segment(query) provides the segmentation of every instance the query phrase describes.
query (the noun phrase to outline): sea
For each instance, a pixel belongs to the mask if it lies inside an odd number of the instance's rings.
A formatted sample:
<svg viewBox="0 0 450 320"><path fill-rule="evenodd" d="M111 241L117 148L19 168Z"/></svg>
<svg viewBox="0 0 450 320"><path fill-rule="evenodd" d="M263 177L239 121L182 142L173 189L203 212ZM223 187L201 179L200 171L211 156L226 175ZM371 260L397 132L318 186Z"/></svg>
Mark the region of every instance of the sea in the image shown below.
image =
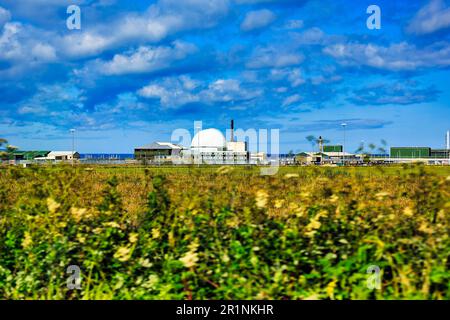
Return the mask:
<svg viewBox="0 0 450 320"><path fill-rule="evenodd" d="M134 159L134 154L127 154L107 153L96 153L94 154L90 153L88 154L80 154L80 159L87 160L121 160Z"/></svg>

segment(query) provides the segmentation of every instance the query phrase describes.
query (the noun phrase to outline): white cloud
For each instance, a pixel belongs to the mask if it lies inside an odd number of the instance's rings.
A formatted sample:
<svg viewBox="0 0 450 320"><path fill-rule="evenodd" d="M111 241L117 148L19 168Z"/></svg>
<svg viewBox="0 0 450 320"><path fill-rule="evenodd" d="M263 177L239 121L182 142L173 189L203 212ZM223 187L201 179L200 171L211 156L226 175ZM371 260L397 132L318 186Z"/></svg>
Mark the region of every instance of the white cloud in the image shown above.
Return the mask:
<svg viewBox="0 0 450 320"><path fill-rule="evenodd" d="M291 105L296 102L300 101L301 100L301 96L299 94L296 94L289 96L285 98L282 104L283 108L284 107Z"/></svg>
<svg viewBox="0 0 450 320"><path fill-rule="evenodd" d="M419 10L408 26L407 29L408 32L420 35L432 33L439 30L450 27L450 7L446 7L446 6L443 0L431 0L429 3Z"/></svg>
<svg viewBox="0 0 450 320"><path fill-rule="evenodd" d="M25 26L18 22L8 22L3 26L3 30L0 34L0 61L4 61L13 62L11 67L0 72L4 76L12 75L29 71L29 69L39 64L57 60L55 48L51 44L38 40L39 38L36 30L31 27Z"/></svg>
<svg viewBox="0 0 450 320"><path fill-rule="evenodd" d="M228 14L229 4L228 0L161 0L152 5L143 14L129 13L120 18L112 24L101 24L96 27L80 33L70 34L63 37L60 41L62 49L70 56L80 57L96 55L104 51L118 46L123 44L148 42L152 43L156 43L175 33L189 30L210 28L218 24L221 18Z"/></svg>
<svg viewBox="0 0 450 320"><path fill-rule="evenodd" d="M248 12L245 17L240 27L242 31L246 32L262 28L270 24L274 21L276 17L274 13L269 10L265 9L261 9L263 10L252 11Z"/></svg>
<svg viewBox="0 0 450 320"><path fill-rule="evenodd" d="M337 59L339 63L345 65L356 66L363 65L375 68L396 71L402 71L415 70L419 68L438 67L445 67L450 66L450 44L446 42L442 42L420 49L405 42L392 44L388 47L385 47L373 44L361 44L357 43L343 44L337 44L324 48L323 52Z"/></svg>
<svg viewBox="0 0 450 320"><path fill-rule="evenodd" d="M94 68L100 73L108 75L116 75L152 72L168 68L175 62L183 59L192 54L197 52L197 48L192 44L179 41L174 41L171 46L140 46L137 50L123 54L117 54L109 61L105 61L97 60L94 64Z"/></svg>
<svg viewBox="0 0 450 320"><path fill-rule="evenodd" d="M219 79L209 83L197 81L187 76L166 78L161 81L155 81L137 91L137 94L143 97L153 99L159 99L162 107L167 108L176 108L189 103L197 102L206 104L242 102L251 100L262 95L262 90L256 89L244 88L239 80L233 79Z"/></svg>
<svg viewBox="0 0 450 320"><path fill-rule="evenodd" d="M29 114L41 114L41 115L47 112L47 109L43 106L32 106L26 105L28 106L23 106L18 109L18 113L22 115Z"/></svg>
<svg viewBox="0 0 450 320"><path fill-rule="evenodd" d="M270 68L281 68L300 64L304 60L304 56L300 53L285 51L280 50L280 48L271 47L267 48L257 48L247 63L246 66L251 69Z"/></svg>
<svg viewBox="0 0 450 320"><path fill-rule="evenodd" d="M56 54L55 49L51 46L47 44L39 43L37 43L32 49L32 56L42 61L52 61L56 59Z"/></svg>
<svg viewBox="0 0 450 320"><path fill-rule="evenodd" d="M1 7L0 8L0 27L2 27L6 22L10 21L11 17L11 13L7 10Z"/></svg>
<svg viewBox="0 0 450 320"><path fill-rule="evenodd" d="M140 89L137 93L141 96L147 98L159 99L162 106L166 108L176 108L185 104L199 101L198 95L194 94L193 90L197 88L198 82L187 76L182 76L174 78L166 78L160 83L152 83Z"/></svg>
<svg viewBox="0 0 450 320"><path fill-rule="evenodd" d="M242 86L240 81L235 79L219 79L209 85L207 89L203 90L200 94L203 101L212 102L230 102L250 100L255 98L261 95L263 91L259 90L244 89Z"/></svg>
<svg viewBox="0 0 450 320"><path fill-rule="evenodd" d="M297 87L305 83L305 81L302 75L300 68L288 68L284 69L273 69L270 71L270 75L271 79L276 80L282 80L287 79L290 83L292 88L293 87Z"/></svg>
<svg viewBox="0 0 450 320"><path fill-rule="evenodd" d="M19 23L8 23L3 27L3 31L0 36L0 60L12 60L19 59L23 54L23 49L21 44L18 38L18 34L22 31L22 25Z"/></svg>
<svg viewBox="0 0 450 320"><path fill-rule="evenodd" d="M285 23L284 28L289 29L299 29L303 28L304 24L304 21L302 20L289 20Z"/></svg>
<svg viewBox="0 0 450 320"><path fill-rule="evenodd" d="M67 56L71 57L80 58L86 56L96 55L100 53L109 47L113 44L113 39L110 37L106 37L99 34L89 32L83 33L76 33L70 34L62 38L60 42L61 49Z"/></svg>

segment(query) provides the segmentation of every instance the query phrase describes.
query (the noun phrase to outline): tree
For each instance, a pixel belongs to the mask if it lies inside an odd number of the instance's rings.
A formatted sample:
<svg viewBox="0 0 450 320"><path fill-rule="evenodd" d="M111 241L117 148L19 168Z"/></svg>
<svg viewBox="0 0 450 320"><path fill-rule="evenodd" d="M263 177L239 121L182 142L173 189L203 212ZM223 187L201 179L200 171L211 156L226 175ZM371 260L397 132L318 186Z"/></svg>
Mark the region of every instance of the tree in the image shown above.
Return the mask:
<svg viewBox="0 0 450 320"><path fill-rule="evenodd" d="M330 142L330 140L320 137L318 138L312 135L310 135L306 137L306 139L311 145L313 149L313 153L314 151L314 146L320 143L320 141L324 144L326 144ZM321 151L320 149L319 152Z"/></svg>
<svg viewBox="0 0 450 320"><path fill-rule="evenodd" d="M0 151L0 159L4 160L8 160L11 159L12 155L12 154L19 148L8 144L7 145L8 141L6 139L0 138L0 146L1 148L4 144L6 147L6 149Z"/></svg>
<svg viewBox="0 0 450 320"><path fill-rule="evenodd" d="M364 143L362 141L358 148L355 152L363 155L364 162L366 163L370 162L370 155L373 155L375 149L380 153L385 154L387 149L387 144L386 140L382 139L380 142L381 146L377 148L377 146L373 143L369 143L368 146L369 150L366 150Z"/></svg>

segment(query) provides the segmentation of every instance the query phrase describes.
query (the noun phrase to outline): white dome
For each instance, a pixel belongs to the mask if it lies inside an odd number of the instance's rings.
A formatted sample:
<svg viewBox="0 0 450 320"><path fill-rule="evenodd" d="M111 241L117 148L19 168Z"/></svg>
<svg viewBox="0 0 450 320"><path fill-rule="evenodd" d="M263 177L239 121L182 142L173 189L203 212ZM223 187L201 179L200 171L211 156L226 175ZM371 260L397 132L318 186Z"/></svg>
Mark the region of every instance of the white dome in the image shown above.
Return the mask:
<svg viewBox="0 0 450 320"><path fill-rule="evenodd" d="M206 129L197 133L194 137L191 144L191 148L226 148L226 139L220 131L216 129Z"/></svg>

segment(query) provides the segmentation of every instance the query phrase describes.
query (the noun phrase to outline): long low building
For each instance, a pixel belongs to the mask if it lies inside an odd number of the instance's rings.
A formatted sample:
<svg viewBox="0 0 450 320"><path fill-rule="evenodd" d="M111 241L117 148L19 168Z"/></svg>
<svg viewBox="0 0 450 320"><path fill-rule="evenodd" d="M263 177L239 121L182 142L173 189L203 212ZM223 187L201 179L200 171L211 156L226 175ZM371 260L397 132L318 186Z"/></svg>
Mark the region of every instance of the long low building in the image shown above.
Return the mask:
<svg viewBox="0 0 450 320"><path fill-rule="evenodd" d="M76 160L80 159L80 155L78 152L74 151L51 151L51 152L46 155L48 156L42 157L38 157L33 160L40 161L67 161Z"/></svg>
<svg viewBox="0 0 450 320"><path fill-rule="evenodd" d="M171 160L175 157L179 157L183 147L169 142L153 142L153 143L139 147L135 148L134 153L136 160L146 161L144 160Z"/></svg>
<svg viewBox="0 0 450 320"><path fill-rule="evenodd" d="M450 159L450 149L433 149L429 147L391 147L390 152L390 158L395 158L418 159L422 158L422 159L426 158L439 159Z"/></svg>
<svg viewBox="0 0 450 320"><path fill-rule="evenodd" d="M12 153L13 159L11 160L19 161L26 160L31 161L29 160L34 160L37 158L47 157L50 152L51 151L16 151Z"/></svg>
<svg viewBox="0 0 450 320"><path fill-rule="evenodd" d="M346 152L339 152L334 151L330 152L301 152L295 156L295 162L302 164L334 164L345 163L349 164L354 163L361 163L364 159L364 155L360 154L354 154Z"/></svg>

